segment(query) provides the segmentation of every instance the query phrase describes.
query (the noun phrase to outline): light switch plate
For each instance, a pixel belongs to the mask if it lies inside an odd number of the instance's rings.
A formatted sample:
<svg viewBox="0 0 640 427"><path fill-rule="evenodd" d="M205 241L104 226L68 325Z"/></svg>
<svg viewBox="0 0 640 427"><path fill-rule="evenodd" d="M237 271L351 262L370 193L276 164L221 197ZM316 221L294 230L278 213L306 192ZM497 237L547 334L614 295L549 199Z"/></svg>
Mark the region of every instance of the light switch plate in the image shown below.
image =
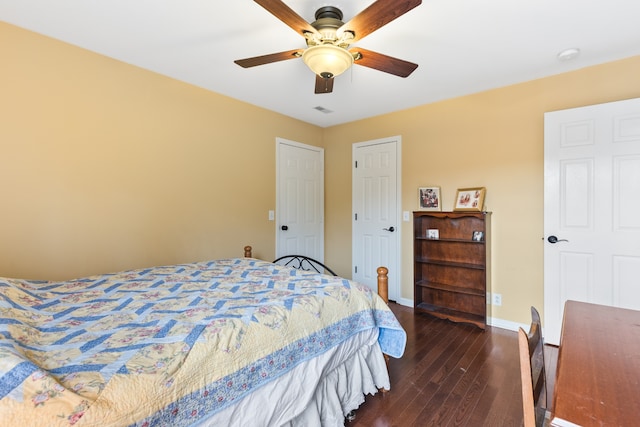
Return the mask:
<svg viewBox="0 0 640 427"><path fill-rule="evenodd" d="M403 211L403 221L405 222L409 222L410 220L410 212L408 211Z"/></svg>

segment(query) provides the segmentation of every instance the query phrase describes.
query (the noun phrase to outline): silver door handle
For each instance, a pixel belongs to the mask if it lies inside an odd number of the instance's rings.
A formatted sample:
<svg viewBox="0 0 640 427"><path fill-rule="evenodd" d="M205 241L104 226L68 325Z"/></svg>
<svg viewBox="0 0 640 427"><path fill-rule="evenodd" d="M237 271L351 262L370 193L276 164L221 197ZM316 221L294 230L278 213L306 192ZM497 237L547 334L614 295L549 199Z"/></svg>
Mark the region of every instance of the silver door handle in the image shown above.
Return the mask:
<svg viewBox="0 0 640 427"><path fill-rule="evenodd" d="M552 235L547 238L548 242L554 244L560 242L568 242L568 240L566 239L559 239L554 235Z"/></svg>

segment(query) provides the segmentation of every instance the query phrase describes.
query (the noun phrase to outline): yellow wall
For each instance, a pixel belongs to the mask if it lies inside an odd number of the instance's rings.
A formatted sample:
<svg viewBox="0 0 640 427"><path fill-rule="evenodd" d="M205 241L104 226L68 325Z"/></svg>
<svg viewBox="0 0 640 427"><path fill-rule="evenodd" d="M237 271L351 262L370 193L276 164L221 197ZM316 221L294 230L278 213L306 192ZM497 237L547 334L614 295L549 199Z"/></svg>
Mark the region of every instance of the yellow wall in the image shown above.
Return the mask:
<svg viewBox="0 0 640 427"><path fill-rule="evenodd" d="M275 236L274 222L267 221L267 210L275 208L275 136L325 147L325 261L341 275L351 274L351 144L401 134L403 157L403 210L416 210L418 186L441 185L444 208L451 207L457 187L487 186L486 208L493 212L492 291L503 294L503 305L490 313L493 317L523 323L529 320L529 304L542 307L543 291L543 112L640 96L640 56L616 62L330 128L322 129L4 24L0 23L0 196L0 276L61 279L134 267L240 255L244 244L253 244L257 256L268 260L274 256ZM402 223L402 298L412 299L411 223Z"/></svg>
<svg viewBox="0 0 640 427"><path fill-rule="evenodd" d="M485 208L492 213L492 292L502 293L502 307L492 307L491 317L523 323L529 322L529 305L543 306L543 112L631 98L640 97L640 56L629 59L428 105L326 129L324 134L327 171L326 185L326 262L340 271L348 271L352 247L339 238L351 233L351 186L351 155L352 143L398 135L402 135L402 210L411 211L418 209L417 190L419 186L441 186L444 210L452 210L456 188L483 186L487 188ZM404 222L402 232L402 298L413 299L412 236L411 223Z"/></svg>
<svg viewBox="0 0 640 427"><path fill-rule="evenodd" d="M244 244L254 245L257 256L273 260L275 228L266 213L275 207L275 140L276 136L320 146L323 129L128 65L0 22L0 218L0 272L1 276L47 279L62 279L135 267L241 255Z"/></svg>

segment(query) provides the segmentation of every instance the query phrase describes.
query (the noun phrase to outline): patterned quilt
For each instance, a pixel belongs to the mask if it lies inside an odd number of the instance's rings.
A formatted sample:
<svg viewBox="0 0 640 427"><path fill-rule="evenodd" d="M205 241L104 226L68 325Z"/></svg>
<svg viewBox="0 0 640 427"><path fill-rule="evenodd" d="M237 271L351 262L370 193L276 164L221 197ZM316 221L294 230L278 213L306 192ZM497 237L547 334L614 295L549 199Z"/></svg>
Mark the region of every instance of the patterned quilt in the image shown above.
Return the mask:
<svg viewBox="0 0 640 427"><path fill-rule="evenodd" d="M60 282L40 282L0 278L0 420L7 425L26 426L59 426L190 425L205 415L221 410L267 382L362 330L380 328L379 341L383 351L394 357L401 357L407 336L386 304L367 287L345 279L296 270L249 258L241 258L143 269Z"/></svg>

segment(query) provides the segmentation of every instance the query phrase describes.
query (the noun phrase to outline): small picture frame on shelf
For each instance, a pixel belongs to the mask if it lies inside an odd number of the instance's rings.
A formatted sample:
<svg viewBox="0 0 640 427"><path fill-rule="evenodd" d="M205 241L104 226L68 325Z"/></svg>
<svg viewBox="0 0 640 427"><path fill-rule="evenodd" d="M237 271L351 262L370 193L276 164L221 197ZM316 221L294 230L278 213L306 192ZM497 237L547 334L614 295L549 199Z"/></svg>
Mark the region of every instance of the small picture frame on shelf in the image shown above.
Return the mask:
<svg viewBox="0 0 640 427"><path fill-rule="evenodd" d="M454 207L454 211L482 211L483 209L485 195L486 191L485 187L473 187L471 188L462 188L457 190L457 192Z"/></svg>
<svg viewBox="0 0 640 427"><path fill-rule="evenodd" d="M472 240L475 241L479 242L484 241L484 232L482 231L473 231L472 236Z"/></svg>
<svg viewBox="0 0 640 427"><path fill-rule="evenodd" d="M427 211L442 211L441 203L440 192L440 187L419 187L419 209Z"/></svg>
<svg viewBox="0 0 640 427"><path fill-rule="evenodd" d="M437 229L428 229L426 232L426 237L429 239L439 239L439 230Z"/></svg>

